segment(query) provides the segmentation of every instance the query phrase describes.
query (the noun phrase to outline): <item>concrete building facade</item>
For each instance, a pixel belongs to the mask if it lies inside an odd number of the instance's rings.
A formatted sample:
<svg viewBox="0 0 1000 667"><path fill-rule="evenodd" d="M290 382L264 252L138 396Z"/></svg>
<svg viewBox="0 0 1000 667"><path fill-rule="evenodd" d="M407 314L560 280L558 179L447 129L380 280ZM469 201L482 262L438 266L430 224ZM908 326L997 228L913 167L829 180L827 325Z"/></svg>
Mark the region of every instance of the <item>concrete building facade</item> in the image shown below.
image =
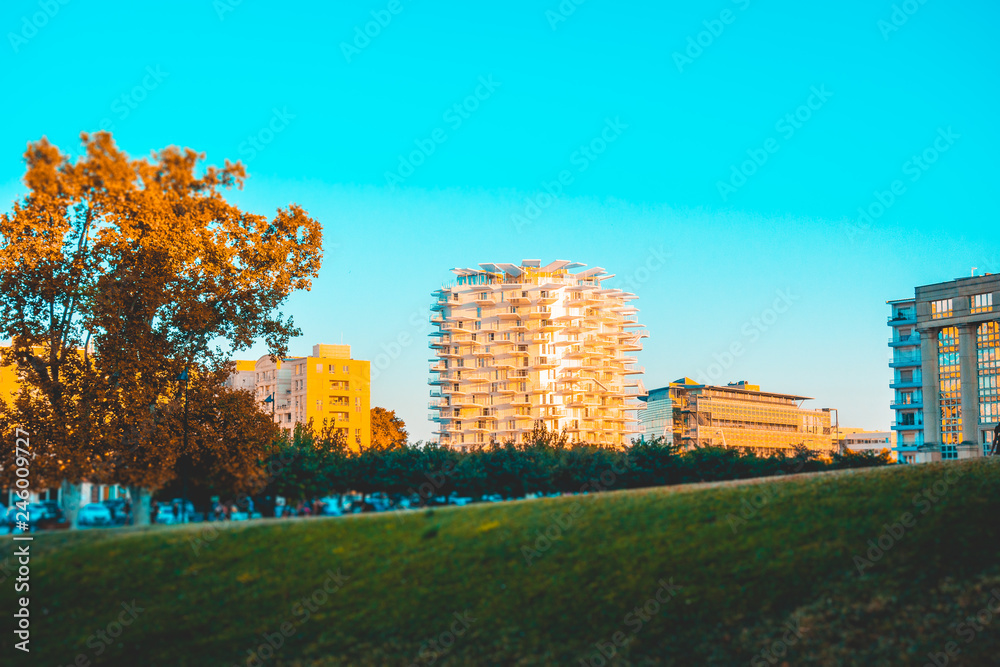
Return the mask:
<svg viewBox="0 0 1000 667"><path fill-rule="evenodd" d="M612 277L599 267L571 272L586 265L561 259L542 266L540 260L523 260L521 264L485 263L478 269L453 269L457 281L434 292L431 321L438 329L431 334L430 346L437 356L432 361L431 419L439 424L436 433L441 444L462 448L494 441L521 441L539 421L551 430L566 430L573 440L619 446L628 445L637 432L635 412L643 406L636 400L646 392L639 377L643 372L632 352L642 350L641 339L647 336L637 319L633 293L603 287L602 282Z"/></svg>
<svg viewBox="0 0 1000 667"><path fill-rule="evenodd" d="M997 388L1000 371L1000 275L988 274L915 288L915 298L888 302L891 310L888 324L894 332L889 344L893 351L892 361L894 398L891 407L897 416L892 429L897 432L897 453L901 463L917 463L984 456L992 448L993 430L1000 419L1000 395Z"/></svg>
<svg viewBox="0 0 1000 667"><path fill-rule="evenodd" d="M688 448L711 445L745 449L760 454L772 454L781 450L788 451L799 445L829 453L836 451L838 446L831 424L831 409L802 409L802 403L810 398L802 396L761 391L759 385L753 385L743 381L722 386L702 385L686 377L672 383L668 387L674 410L674 441Z"/></svg>

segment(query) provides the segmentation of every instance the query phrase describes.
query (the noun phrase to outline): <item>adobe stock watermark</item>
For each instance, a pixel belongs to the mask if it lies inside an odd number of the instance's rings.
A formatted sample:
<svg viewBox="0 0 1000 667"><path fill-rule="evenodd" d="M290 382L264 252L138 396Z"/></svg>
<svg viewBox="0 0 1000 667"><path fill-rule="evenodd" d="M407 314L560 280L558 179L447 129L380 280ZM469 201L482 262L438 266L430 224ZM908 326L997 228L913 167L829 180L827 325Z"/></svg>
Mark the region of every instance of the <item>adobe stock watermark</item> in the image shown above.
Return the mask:
<svg viewBox="0 0 1000 667"><path fill-rule="evenodd" d="M525 199L525 204L522 212L512 214L511 219L518 232L537 221L543 211L556 203L566 188L575 181L574 173L569 169L562 169L552 181L542 181L540 190ZM576 168L576 173L583 173L605 152L611 144L617 141L628 126L617 116L613 119L605 118L604 128L588 142L580 145L578 149L572 152L569 159L570 165Z"/></svg>
<svg viewBox="0 0 1000 667"><path fill-rule="evenodd" d="M453 620L447 629L436 636L422 642L416 658L407 667L418 667L422 665L430 665L450 653L457 640L463 636L477 619L471 615L469 609L462 612L453 612Z"/></svg>
<svg viewBox="0 0 1000 667"><path fill-rule="evenodd" d="M399 162L395 171L386 171L384 175L389 189L393 191L415 173L439 147L450 138L444 127L437 127L425 138L414 139L415 148L406 155L398 155ZM492 74L479 77L478 84L472 92L460 101L453 104L442 114L442 120L455 132L480 108L481 104L490 98L503 83L494 80Z"/></svg>
<svg viewBox="0 0 1000 667"><path fill-rule="evenodd" d="M122 611L118 613L116 618L87 638L86 647L93 651L93 657L99 657L114 644L123 633L124 629L132 625L140 614L144 612L144 608L137 606L135 599L129 603L121 602ZM91 664L90 659L86 653L79 653L68 667L81 667Z"/></svg>
<svg viewBox="0 0 1000 667"><path fill-rule="evenodd" d="M550 524L544 529L536 530L536 538L533 545L522 545L521 552L526 564L530 566L552 548L555 543L563 538L565 532L569 530L584 513L585 505L579 500L575 500L567 510L554 515ZM628 468L617 469L616 464L601 473L599 477L593 479L581 486L579 493L596 492L606 491L616 484L619 476L624 474Z"/></svg>
<svg viewBox="0 0 1000 667"><path fill-rule="evenodd" d="M706 370L699 369L694 378L701 384L708 384L719 380L725 372L732 368L736 360L745 354L749 345L758 341L762 334L770 330L783 314L787 313L793 304L801 298L792 292L791 288L776 290L776 295L770 307L766 308L743 324L740 329L740 338L732 342L724 352L713 354L714 363L710 364Z"/></svg>
<svg viewBox="0 0 1000 667"><path fill-rule="evenodd" d="M40 0L38 4L39 10L29 15L22 16L20 29L17 33L8 31L8 40L15 54L19 53L20 49L38 34L59 12L62 6L69 4L70 0Z"/></svg>
<svg viewBox="0 0 1000 667"><path fill-rule="evenodd" d="M389 342L380 344L381 351L372 358L370 379L373 383L381 374L391 367L392 363L402 356L403 352L417 340L431 331L432 326L423 310L416 310L407 318L411 329L401 331Z"/></svg>
<svg viewBox="0 0 1000 667"><path fill-rule="evenodd" d="M853 561L859 576L864 576L865 570L873 568L905 535L907 531L915 527L917 518L928 513L934 504L940 501L963 475L963 471L950 464L943 479L935 482L929 487L914 495L911 500L913 507L920 510L919 516L908 511L901 514L894 523L884 523L881 534L867 542L868 549L863 556L855 555Z"/></svg>
<svg viewBox="0 0 1000 667"><path fill-rule="evenodd" d="M187 537L195 556L198 556L203 548L207 548L222 534L217 521L205 521L200 524L197 534ZM259 488L264 488L275 480L293 462L298 458L300 452L296 451L290 455L283 454L279 457L270 461L266 469L267 476ZM235 503L240 509L245 511L249 506L249 497L244 493L240 493ZM224 528L233 525L228 522L223 522Z"/></svg>
<svg viewBox="0 0 1000 667"><path fill-rule="evenodd" d="M747 149L748 159L737 165L732 163L730 176L727 181L718 180L716 186L724 203L742 187L767 163L771 156L780 150L782 144L774 137L768 137L760 147ZM812 86L805 102L793 111L786 114L775 123L774 128L786 142L790 140L833 95L823 84L818 87Z"/></svg>
<svg viewBox="0 0 1000 667"><path fill-rule="evenodd" d="M215 11L219 20L224 21L227 14L232 12L243 3L243 0L213 0L213 8Z"/></svg>
<svg viewBox="0 0 1000 667"><path fill-rule="evenodd" d="M926 4L927 0L905 0L899 4L893 4L891 13L888 21L881 19L877 22L877 26L883 37L884 41L888 41L891 34L897 31L908 22L909 18L918 12L921 7Z"/></svg>
<svg viewBox="0 0 1000 667"><path fill-rule="evenodd" d="M684 67L691 64L703 54L723 33L727 26L735 22L737 15L733 10L727 8L722 10L717 18L709 19L701 23L706 29L687 37L687 45L683 53L676 51L672 54L673 61L679 72L683 73ZM745 11L751 4L751 0L731 0L741 11Z"/></svg>
<svg viewBox="0 0 1000 667"><path fill-rule="evenodd" d="M846 233L852 242L859 233L868 231L909 189L903 179L894 179L886 191L874 190L872 202L858 208L858 222L846 225ZM902 164L901 170L911 183L915 183L939 160L942 155L950 150L961 136L953 131L951 125L946 128L937 128L937 135L931 143L919 153L914 154Z"/></svg>
<svg viewBox="0 0 1000 667"><path fill-rule="evenodd" d="M389 26L395 17L402 13L404 6L401 0L389 0L385 8L370 11L372 20L355 26L353 38L350 43L342 41L339 46L348 65L358 55L371 44L373 40L380 36L383 30Z"/></svg>
<svg viewBox="0 0 1000 667"><path fill-rule="evenodd" d="M169 72L163 72L160 65L146 67L142 78L137 85L114 99L110 106L111 111L116 115L117 120L122 121L126 120L149 96L169 76ZM105 117L100 121L100 130L110 132L115 130L115 124L111 117Z"/></svg>
<svg viewBox="0 0 1000 667"><path fill-rule="evenodd" d="M990 591L991 595L984 608L955 627L956 632L966 645L971 644L981 632L985 632L996 617L1000 617L1000 588L994 588ZM945 667L962 652L960 646L957 642L951 641L946 644L943 652L928 653L929 662L925 663L923 667Z"/></svg>
<svg viewBox="0 0 1000 667"><path fill-rule="evenodd" d="M672 576L669 580L662 578L656 583L660 585L643 604L638 605L624 616L622 623L630 631L630 635L621 630L614 632L608 640L596 642L593 646L595 650L585 657L579 659L579 664L583 667L603 667L611 663L618 655L620 651L628 646L647 623L678 595L682 587L674 583Z"/></svg>
<svg viewBox="0 0 1000 667"><path fill-rule="evenodd" d="M247 136L246 140L239 144L238 149L241 156L245 156L244 164L252 161L275 140L276 136L285 131L290 123L296 116L288 112L287 107L283 107L280 111L276 106L272 111L272 115L267 124L255 133Z"/></svg>
<svg viewBox="0 0 1000 667"><path fill-rule="evenodd" d="M652 276L666 266L668 260L673 255L665 250L662 244L657 247L650 247L644 261L630 273L624 276L618 275L616 279L622 287L633 293L650 280Z"/></svg>
<svg viewBox="0 0 1000 667"><path fill-rule="evenodd" d="M334 573L331 569L326 572L327 578L310 594L294 602L291 607L291 619L281 623L276 632L260 634L264 641L252 648L246 650L246 657L239 663L234 663L231 667L263 667L285 644L287 640L293 637L301 626L308 622L313 614L344 586L350 577L342 574L340 568Z"/></svg>
<svg viewBox="0 0 1000 667"><path fill-rule="evenodd" d="M578 7L584 4L587 0L561 0L556 8L546 10L544 15L551 29L555 31L560 24L566 21L574 14Z"/></svg>
<svg viewBox="0 0 1000 667"><path fill-rule="evenodd" d="M760 653L752 658L750 662L751 667L766 667L780 663L789 664L786 660L789 647L793 646L803 639L800 623L796 618L784 624L786 629L781 638L773 641L769 647L762 649Z"/></svg>
<svg viewBox="0 0 1000 667"><path fill-rule="evenodd" d="M753 519L776 498L780 496L783 488L778 481L769 483L754 484L752 488L755 492L746 493L741 500L739 515L728 513L726 519L734 535L738 533L740 528L746 525ZM799 462L795 469L787 473L782 469L776 475L795 474L801 472L805 465L805 460Z"/></svg>

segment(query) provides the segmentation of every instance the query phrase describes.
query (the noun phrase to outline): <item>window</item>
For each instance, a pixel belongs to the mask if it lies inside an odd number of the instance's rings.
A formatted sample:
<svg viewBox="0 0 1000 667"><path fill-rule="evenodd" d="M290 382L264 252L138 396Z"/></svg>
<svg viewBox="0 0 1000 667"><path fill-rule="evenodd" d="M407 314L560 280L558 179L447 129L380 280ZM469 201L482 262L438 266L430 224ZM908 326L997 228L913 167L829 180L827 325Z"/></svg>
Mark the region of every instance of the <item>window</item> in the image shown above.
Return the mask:
<svg viewBox="0 0 1000 667"><path fill-rule="evenodd" d="M932 319L937 319L947 317L951 317L953 314L953 299L944 299L931 302Z"/></svg>
<svg viewBox="0 0 1000 667"><path fill-rule="evenodd" d="M318 373L322 373L323 371L323 364L321 363L317 363L316 366L316 372Z"/></svg>
<svg viewBox="0 0 1000 667"><path fill-rule="evenodd" d="M899 373L900 378L900 382L904 383L908 383L913 381L913 370L901 370Z"/></svg>
<svg viewBox="0 0 1000 667"><path fill-rule="evenodd" d="M953 460L958 458L956 445L948 445L942 444L941 449L941 455L943 460Z"/></svg>
<svg viewBox="0 0 1000 667"><path fill-rule="evenodd" d="M980 413L980 423L1000 422L1000 325L996 322L988 322L979 326L977 332L977 357Z"/></svg>
<svg viewBox="0 0 1000 667"><path fill-rule="evenodd" d="M970 297L970 309L972 314L991 312L993 308L993 293L985 293Z"/></svg>
<svg viewBox="0 0 1000 667"><path fill-rule="evenodd" d="M350 369L349 365L345 365L347 364L343 365L342 370L345 373L349 373Z"/></svg>
<svg viewBox="0 0 1000 667"><path fill-rule="evenodd" d="M942 458L949 458L945 456L945 446L954 447L962 441L961 388L961 370L959 356L958 329L954 327L945 327L940 331L938 341L940 409ZM957 458L957 449L955 456L951 458Z"/></svg>

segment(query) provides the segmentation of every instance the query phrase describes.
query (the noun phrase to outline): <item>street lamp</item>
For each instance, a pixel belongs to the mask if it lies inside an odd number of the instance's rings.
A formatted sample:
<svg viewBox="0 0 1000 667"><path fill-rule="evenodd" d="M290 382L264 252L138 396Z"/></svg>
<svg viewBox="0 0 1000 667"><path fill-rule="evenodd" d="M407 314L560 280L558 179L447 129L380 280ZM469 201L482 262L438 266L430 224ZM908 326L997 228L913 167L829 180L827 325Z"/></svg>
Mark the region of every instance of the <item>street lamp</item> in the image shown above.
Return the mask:
<svg viewBox="0 0 1000 667"><path fill-rule="evenodd" d="M270 403L272 406L272 421L274 421L275 413L275 398L274 400L275 393L273 392L263 401L265 404Z"/></svg>

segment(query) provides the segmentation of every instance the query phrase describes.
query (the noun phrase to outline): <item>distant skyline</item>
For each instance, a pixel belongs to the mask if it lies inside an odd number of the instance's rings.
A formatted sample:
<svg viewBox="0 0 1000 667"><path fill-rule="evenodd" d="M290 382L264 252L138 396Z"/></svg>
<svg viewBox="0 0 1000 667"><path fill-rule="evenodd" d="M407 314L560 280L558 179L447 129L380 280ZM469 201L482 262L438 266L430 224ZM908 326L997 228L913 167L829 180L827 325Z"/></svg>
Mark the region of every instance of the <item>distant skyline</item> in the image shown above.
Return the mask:
<svg viewBox="0 0 1000 667"><path fill-rule="evenodd" d="M231 201L260 214L295 201L324 224L326 259L312 292L294 295L286 310L304 331L289 353L307 355L314 343L349 343L356 358L394 357L373 383L372 404L398 410L414 439L429 439L427 322L432 291L454 278L448 269L494 262L573 260L617 274L607 285L633 290L650 335L639 358L649 390L684 376L721 383L745 379L767 390L814 396L808 407L837 407L842 425L886 430L891 419L885 301L912 296L915 286L1000 270L1000 247L994 197L1000 136L995 122L1000 54L992 34L1000 9L990 3L759 3L755 0L698 2L672 7L642 3L558 2L430 5L404 0L275 6L228 0L152 4L56 2L57 10L18 0L0 7L0 77L11 98L0 112L0 211L22 192L25 143L46 136L67 153L79 151L79 132L111 128L119 145L136 157L173 144L206 152L208 164L243 159L250 175L244 191L231 193ZM267 352L261 344L237 356L250 359Z"/></svg>

